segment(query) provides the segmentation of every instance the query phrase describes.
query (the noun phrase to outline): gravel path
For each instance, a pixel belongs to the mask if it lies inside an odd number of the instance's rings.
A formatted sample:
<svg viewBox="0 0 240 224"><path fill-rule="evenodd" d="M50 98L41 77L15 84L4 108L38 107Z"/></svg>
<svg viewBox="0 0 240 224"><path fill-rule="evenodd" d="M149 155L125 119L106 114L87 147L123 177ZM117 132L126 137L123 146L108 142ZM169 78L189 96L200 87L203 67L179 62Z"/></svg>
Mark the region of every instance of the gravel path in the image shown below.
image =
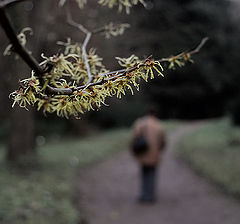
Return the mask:
<svg viewBox="0 0 240 224"><path fill-rule="evenodd" d="M171 133L168 137L168 146L166 151L158 173L158 202L154 204L140 204L136 201L138 190L138 167L127 151L123 151L105 161L85 169L81 171L78 177L77 189L79 193L78 205L85 214L89 224L240 224L240 203L232 198L227 196L220 192L213 186L204 179L196 175L193 171L174 155L174 151L178 140L184 135L198 128L203 123L195 122L180 127Z"/></svg>

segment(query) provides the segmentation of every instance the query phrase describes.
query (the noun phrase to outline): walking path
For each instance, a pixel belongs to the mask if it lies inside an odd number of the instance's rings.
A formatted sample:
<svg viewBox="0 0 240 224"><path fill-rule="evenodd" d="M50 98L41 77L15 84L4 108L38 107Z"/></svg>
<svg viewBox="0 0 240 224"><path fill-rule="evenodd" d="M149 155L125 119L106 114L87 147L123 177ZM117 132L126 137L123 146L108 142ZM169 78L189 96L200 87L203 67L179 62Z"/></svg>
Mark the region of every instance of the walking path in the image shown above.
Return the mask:
<svg viewBox="0 0 240 224"><path fill-rule="evenodd" d="M240 203L232 198L222 193L204 179L198 176L183 162L175 156L174 151L180 138L198 128L203 124L194 122L180 127L171 133L168 137L168 146L165 152L162 164L158 174L158 202L154 204L139 204L136 200L138 191L138 172L137 165L126 150L105 161L94 166L86 168L80 172L77 187L79 194L79 206L86 215L89 224L240 224Z"/></svg>

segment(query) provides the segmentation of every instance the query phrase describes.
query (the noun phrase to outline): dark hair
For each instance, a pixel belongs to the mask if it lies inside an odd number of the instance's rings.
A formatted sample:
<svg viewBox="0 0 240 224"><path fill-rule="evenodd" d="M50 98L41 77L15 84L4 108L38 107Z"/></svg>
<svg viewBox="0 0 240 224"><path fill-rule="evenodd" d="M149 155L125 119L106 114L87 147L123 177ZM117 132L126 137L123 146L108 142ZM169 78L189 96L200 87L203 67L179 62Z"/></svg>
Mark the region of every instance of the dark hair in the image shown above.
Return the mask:
<svg viewBox="0 0 240 224"><path fill-rule="evenodd" d="M157 117L159 113L159 111L157 107L153 105L152 105L148 107L145 112L145 115L151 115Z"/></svg>

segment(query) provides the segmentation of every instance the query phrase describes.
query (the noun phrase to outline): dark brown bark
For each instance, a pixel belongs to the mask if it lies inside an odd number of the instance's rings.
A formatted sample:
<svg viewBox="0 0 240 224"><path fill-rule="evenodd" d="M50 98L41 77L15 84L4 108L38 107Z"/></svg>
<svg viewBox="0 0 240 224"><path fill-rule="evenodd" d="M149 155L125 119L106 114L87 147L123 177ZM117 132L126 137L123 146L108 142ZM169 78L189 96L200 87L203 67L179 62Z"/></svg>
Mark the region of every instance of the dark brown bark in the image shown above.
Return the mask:
<svg viewBox="0 0 240 224"><path fill-rule="evenodd" d="M8 146L6 156L8 162L16 163L21 162L23 163L28 162L34 157L36 153L35 147L35 130L34 115L32 110L27 111L23 108L18 108L20 107L16 106L11 109L10 120L10 132ZM12 57L12 64L9 70L13 73L12 77L15 77L11 80L12 86L12 91L18 88L18 81L26 77L26 74L30 74L30 71L26 65L20 60L16 60ZM16 7L16 9L11 13L14 14L13 21L15 26L20 30L29 21L26 15L21 16L21 8Z"/></svg>
<svg viewBox="0 0 240 224"><path fill-rule="evenodd" d="M7 161L11 162L15 162L26 161L31 158L35 156L36 152L35 147L35 128L34 115L33 110L30 108L28 112L26 109L16 106L11 109L10 120L10 132L8 148L6 156ZM13 73L15 73L16 77L14 83L17 84L17 80L22 79L27 69L25 65L20 61L15 61L14 69Z"/></svg>
<svg viewBox="0 0 240 224"><path fill-rule="evenodd" d="M35 131L34 118L33 111L27 111L23 108L15 107L11 112L11 123L9 141L7 153L7 161L12 162L18 162L22 160L34 158L36 154L35 145Z"/></svg>
<svg viewBox="0 0 240 224"><path fill-rule="evenodd" d="M39 65L39 64L33 56L26 50L24 46L21 45L17 37L16 33L13 28L6 12L6 9L2 8L0 8L0 23L8 38L13 46L15 52L19 54L23 60L23 61L27 63L27 65L39 75L44 73L44 71Z"/></svg>

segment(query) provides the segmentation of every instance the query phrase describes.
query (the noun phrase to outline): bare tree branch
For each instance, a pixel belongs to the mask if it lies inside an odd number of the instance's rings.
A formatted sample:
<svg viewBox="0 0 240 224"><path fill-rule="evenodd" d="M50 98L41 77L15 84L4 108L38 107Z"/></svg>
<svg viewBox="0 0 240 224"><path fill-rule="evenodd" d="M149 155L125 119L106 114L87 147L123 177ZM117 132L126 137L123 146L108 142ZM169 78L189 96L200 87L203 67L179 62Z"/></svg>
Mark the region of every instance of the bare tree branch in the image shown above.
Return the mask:
<svg viewBox="0 0 240 224"><path fill-rule="evenodd" d="M113 71L100 74L100 76L104 76L113 74L125 72L127 70L125 69L121 69L119 70Z"/></svg>
<svg viewBox="0 0 240 224"><path fill-rule="evenodd" d="M82 51L86 68L87 70L88 77L88 81L87 84L91 83L93 79L93 77L91 73L91 70L89 65L88 60L86 49L88 43L92 35L92 33L88 30L81 24L79 24L73 21L69 12L68 10L67 13L67 21L69 24L70 25L77 28L82 32L86 34L86 36L84 42L82 46Z"/></svg>
<svg viewBox="0 0 240 224"><path fill-rule="evenodd" d="M0 23L7 36L11 43L15 52L19 54L19 55L26 63L31 69L35 71L38 76L41 76L45 71L39 64L35 58L26 50L24 46L22 46L18 39L16 34L8 17L5 11L5 9L6 8L2 7L0 9ZM13 3L14 2L19 2L17 1L11 1L12 5Z"/></svg>
<svg viewBox="0 0 240 224"><path fill-rule="evenodd" d="M0 8L4 8L12 6L14 4L25 1L27 0L1 0L0 3Z"/></svg>
<svg viewBox="0 0 240 224"><path fill-rule="evenodd" d="M99 28L98 28L92 31L93 34L96 34L101 33L106 31L106 28L105 27L101 27Z"/></svg>
<svg viewBox="0 0 240 224"><path fill-rule="evenodd" d="M86 34L86 35L90 32L81 24L79 24L72 20L72 19L71 15L69 11L67 11L67 21L69 24L70 25L77 28L78 29L82 32Z"/></svg>
<svg viewBox="0 0 240 224"><path fill-rule="evenodd" d="M175 58L176 58L183 55L183 54L187 54L192 55L198 53L208 40L210 38L206 37L204 38L203 38L198 46L194 49L188 52L184 52L174 56L167 58L162 58L159 60L157 61L162 62L168 62L170 58L174 57Z"/></svg>
<svg viewBox="0 0 240 224"><path fill-rule="evenodd" d="M114 75L110 77L103 79L100 81L87 83L87 84L73 88L67 88L59 89L50 87L49 90L51 94L60 95L69 95L73 94L74 91L78 91L89 88L96 85L101 85L105 83L116 79L117 78L122 77L146 65L144 63L139 66L135 66L129 69L123 69L105 73L99 75L101 76ZM188 52L186 53L192 55L198 53L200 50L204 45L208 39L208 37L206 37L202 39L200 43L194 50ZM163 58L157 61L162 62L168 62L171 57L167 58ZM145 59L145 61L150 59L153 56L149 56L149 57ZM182 55L184 53L182 53L176 56L171 56L173 57L177 57Z"/></svg>
<svg viewBox="0 0 240 224"><path fill-rule="evenodd" d="M88 77L88 82L86 83L91 83L91 82L93 78L93 76L92 76L90 67L88 61L86 50L87 45L90 39L92 34L89 32L86 37L82 46L82 50L85 63L87 69Z"/></svg>
<svg viewBox="0 0 240 224"><path fill-rule="evenodd" d="M74 91L78 91L77 90L76 88L61 88L63 89L52 87L48 87L46 90L46 94L51 95L69 95L73 94Z"/></svg>
<svg viewBox="0 0 240 224"><path fill-rule="evenodd" d="M209 39L210 38L206 37L204 38L203 38L198 46L193 50L189 52L188 53L192 55L193 54L199 53L199 52L201 49Z"/></svg>
<svg viewBox="0 0 240 224"><path fill-rule="evenodd" d="M69 95L73 94L74 91L78 91L86 89L88 89L93 86L100 85L101 85L107 82L112 81L120 77L122 77L140 68L145 66L145 64L141 64L140 66L135 66L129 69L124 69L112 72L106 73L104 73L105 75L110 74L116 74L111 77L103 79L100 81L88 83L84 85L73 88L63 88L61 89L50 87L49 86L48 93L56 95Z"/></svg>

